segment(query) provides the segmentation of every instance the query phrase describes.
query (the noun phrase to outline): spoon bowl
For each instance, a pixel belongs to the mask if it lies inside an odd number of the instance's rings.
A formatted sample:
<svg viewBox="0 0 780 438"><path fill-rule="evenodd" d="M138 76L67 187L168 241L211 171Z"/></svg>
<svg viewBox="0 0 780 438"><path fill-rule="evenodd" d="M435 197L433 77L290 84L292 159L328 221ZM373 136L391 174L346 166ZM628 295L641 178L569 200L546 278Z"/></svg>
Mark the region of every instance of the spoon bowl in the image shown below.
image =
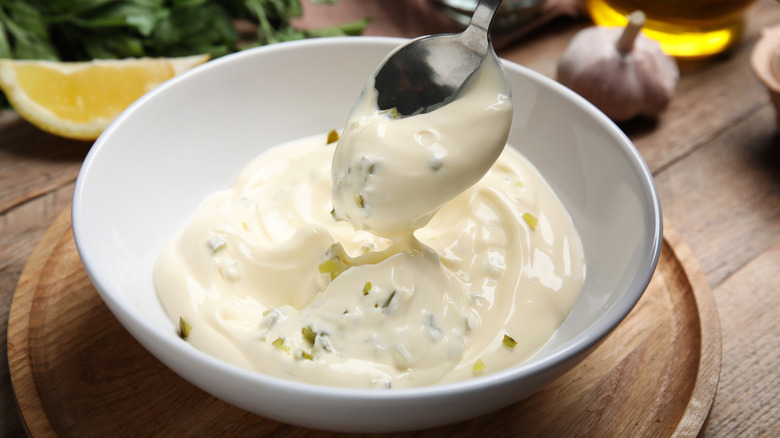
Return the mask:
<svg viewBox="0 0 780 438"><path fill-rule="evenodd" d="M446 34L422 37L400 47L389 55L374 75L374 86L378 93L377 104L380 110L396 109L401 116L408 116L430 112L454 100L463 86L480 65L492 48L489 33L495 14L502 0L481 0L475 10L469 25L463 32L456 34Z"/></svg>

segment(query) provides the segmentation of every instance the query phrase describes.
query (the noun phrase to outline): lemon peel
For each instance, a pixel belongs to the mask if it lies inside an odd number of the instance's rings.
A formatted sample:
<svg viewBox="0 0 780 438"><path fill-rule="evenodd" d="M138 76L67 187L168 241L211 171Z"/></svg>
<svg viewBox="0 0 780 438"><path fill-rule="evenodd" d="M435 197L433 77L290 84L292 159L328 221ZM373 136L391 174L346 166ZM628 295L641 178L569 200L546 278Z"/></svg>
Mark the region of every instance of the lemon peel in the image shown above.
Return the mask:
<svg viewBox="0 0 780 438"><path fill-rule="evenodd" d="M208 54L176 58L144 58L117 60L96 60L88 62L64 62L29 60L0 60L0 88L18 114L30 123L47 132L63 137L81 140L94 140L128 106L143 95L167 80L208 60Z"/></svg>

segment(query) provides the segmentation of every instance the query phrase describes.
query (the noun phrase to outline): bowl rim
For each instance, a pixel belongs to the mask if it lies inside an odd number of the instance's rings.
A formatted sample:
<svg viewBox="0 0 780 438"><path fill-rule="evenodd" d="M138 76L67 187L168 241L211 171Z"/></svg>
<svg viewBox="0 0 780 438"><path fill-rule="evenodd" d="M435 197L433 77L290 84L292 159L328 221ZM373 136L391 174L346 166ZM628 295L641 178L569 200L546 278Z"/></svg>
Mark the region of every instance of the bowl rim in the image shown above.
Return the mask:
<svg viewBox="0 0 780 438"><path fill-rule="evenodd" d="M74 190L71 215L73 232L78 253L89 277L102 299L124 327L148 350L169 367L169 363L158 356L148 344L152 338L161 344L157 348L171 349L184 358L195 360L212 370L226 373L241 381L254 383L270 389L278 389L308 395L347 398L359 401L398 400L436 398L453 393L483 391L487 388L506 385L517 379L542 375L555 367L583 354L600 343L631 311L644 293L653 275L660 257L662 242L662 217L660 203L651 172L633 144L618 126L586 100L551 78L516 63L502 59L504 67L542 86L551 88L592 116L620 143L622 151L628 156L636 175L641 182L642 194L651 202L653 214L648 218L653 235L649 253L643 254L640 261L641 275L634 276L621 298L614 303L610 311L592 324L589 329L539 358L533 356L526 361L506 369L465 380L384 391L368 388L350 388L304 383L251 371L223 361L173 337L160 333L159 327L142 315L126 297L117 294L108 287L110 282L106 274L95 268L97 264L83 238L87 235L83 206L85 185L96 162L114 132L128 117L171 87L205 71L244 59L296 48L315 48L321 46L342 45L377 46L390 49L411 39L391 37L361 36L357 37L331 37L285 42L249 49L221 57L179 74L135 101L113 121L94 143L87 155L78 174Z"/></svg>

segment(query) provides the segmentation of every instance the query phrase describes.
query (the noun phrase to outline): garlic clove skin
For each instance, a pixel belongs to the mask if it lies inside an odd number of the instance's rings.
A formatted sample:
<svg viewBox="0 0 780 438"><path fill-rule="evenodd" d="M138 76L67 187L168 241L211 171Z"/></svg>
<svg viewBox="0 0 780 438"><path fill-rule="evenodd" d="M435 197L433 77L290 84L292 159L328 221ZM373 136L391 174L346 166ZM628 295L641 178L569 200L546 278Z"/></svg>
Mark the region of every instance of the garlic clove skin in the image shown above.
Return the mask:
<svg viewBox="0 0 780 438"><path fill-rule="evenodd" d="M780 82L780 41L775 46L770 55L771 60L770 63L772 68L772 72L775 78Z"/></svg>
<svg viewBox="0 0 780 438"><path fill-rule="evenodd" d="M780 24L775 26L764 28L761 32L761 37L754 47L751 56L751 66L756 76L768 90L770 98L776 110L776 121L778 129L780 129Z"/></svg>
<svg viewBox="0 0 780 438"><path fill-rule="evenodd" d="M655 117L665 110L675 93L679 77L679 70L674 59L664 53L658 43L638 33L639 28L644 24L644 14L630 16L629 29L593 26L580 31L572 40L559 61L557 72L557 80L592 103L614 121L625 121L638 116ZM620 38L628 32L634 33L626 38Z"/></svg>
<svg viewBox="0 0 780 438"><path fill-rule="evenodd" d="M643 96L644 104L638 115L652 117L657 116L667 108L670 101L674 97L679 79L679 69L675 60L663 52L658 42L647 38L643 38L637 41L638 49L632 55L636 57L637 73L644 92Z"/></svg>

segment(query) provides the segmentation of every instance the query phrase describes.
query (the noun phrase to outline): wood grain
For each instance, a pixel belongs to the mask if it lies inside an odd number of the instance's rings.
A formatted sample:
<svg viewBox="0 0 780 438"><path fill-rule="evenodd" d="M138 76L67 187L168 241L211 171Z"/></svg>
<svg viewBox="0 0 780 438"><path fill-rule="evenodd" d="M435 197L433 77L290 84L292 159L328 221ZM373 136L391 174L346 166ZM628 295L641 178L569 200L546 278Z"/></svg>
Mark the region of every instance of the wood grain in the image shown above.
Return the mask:
<svg viewBox="0 0 780 438"><path fill-rule="evenodd" d="M340 436L290 426L253 415L215 399L175 375L134 341L105 307L86 276L75 249L67 210L56 220L35 249L21 277L9 319L9 363L17 398L27 429L31 436L105 436L119 429L133 436L256 436L278 432L290 436ZM534 396L506 409L460 424L416 433L436 437L469 436L486 431L507 435L584 436L691 436L701 431L717 388L721 360L719 319L711 292L689 249L672 229L668 229L658 271L637 307L608 339L578 367Z"/></svg>
<svg viewBox="0 0 780 438"><path fill-rule="evenodd" d="M0 120L0 128L3 134L0 138L0 214L1 214L26 201L55 189L68 182L75 180L82 161L91 144L84 142L63 139L44 133L7 111Z"/></svg>
<svg viewBox="0 0 780 438"><path fill-rule="evenodd" d="M780 413L776 410L780 403L780 332L777 328L777 308L776 299L780 286L778 271L780 264L780 244L775 244L729 278L715 292L715 298L719 306L728 310L722 317L723 351L741 351L746 344L752 346L749 353L725 355L723 359L723 373L719 391L730 400L737 400L737 403L716 403L713 409L713 415L708 428L714 436L753 437L776 436L780 430Z"/></svg>
<svg viewBox="0 0 780 438"><path fill-rule="evenodd" d="M735 123L735 131L727 131L693 153L685 160L676 163L664 172L656 176L656 182L663 208L667 216L696 251L697 257L711 284L718 284L749 261L756 254L760 254L780 238L780 223L777 219L780 211L780 137L777 133L760 128L773 122L773 110L767 106L752 116Z"/></svg>
<svg viewBox="0 0 780 438"><path fill-rule="evenodd" d="M768 0L756 4L749 15L742 40L732 51L717 57L699 61L680 61L681 77L676 94L669 107L657 120L640 119L620 124L621 128L631 137L651 171L656 174L729 130L736 131L732 126L751 116L762 108L769 107L769 97L762 84L754 77L749 62L750 50L758 39L762 28L780 22L780 8L775 0ZM555 79L558 60L573 36L581 29L591 25L589 21L581 20L573 23L566 22L546 28L544 33L530 35L519 44L499 51L500 56Z"/></svg>
<svg viewBox="0 0 780 438"><path fill-rule="evenodd" d="M770 313L780 307L776 270L780 263L780 206L776 200L780 175L777 138L773 109L746 61L762 27L780 23L780 7L776 0L761 0L749 11L747 32L742 43L731 54L684 67L679 89L670 109L657 121L638 121L621 126L648 161L658 184L664 212L699 260L718 301L724 336L722 377L706 436L723 437L775 436L780 428L780 390L777 386L777 353L780 349L780 321ZM25 435L14 404L6 354L6 330L9 311L19 276L35 244L60 211L69 204L74 177L90 145L69 142L38 131L11 112L0 110L0 206L0 281L0 438L21 438ZM502 56L553 77L557 60L575 32L590 23L586 20L564 19L549 24L501 51ZM352 6L361 7L363 0L349 0ZM406 3L419 0L396 0L391 3ZM375 15L374 22L381 23L384 17Z"/></svg>
<svg viewBox="0 0 780 438"><path fill-rule="evenodd" d="M27 258L38 240L59 213L69 205L73 191L73 182L90 145L58 138L42 132L22 120L14 113L0 110L0 358L0 437L15 437L20 435L22 430L14 402L6 357L6 330L12 295Z"/></svg>

